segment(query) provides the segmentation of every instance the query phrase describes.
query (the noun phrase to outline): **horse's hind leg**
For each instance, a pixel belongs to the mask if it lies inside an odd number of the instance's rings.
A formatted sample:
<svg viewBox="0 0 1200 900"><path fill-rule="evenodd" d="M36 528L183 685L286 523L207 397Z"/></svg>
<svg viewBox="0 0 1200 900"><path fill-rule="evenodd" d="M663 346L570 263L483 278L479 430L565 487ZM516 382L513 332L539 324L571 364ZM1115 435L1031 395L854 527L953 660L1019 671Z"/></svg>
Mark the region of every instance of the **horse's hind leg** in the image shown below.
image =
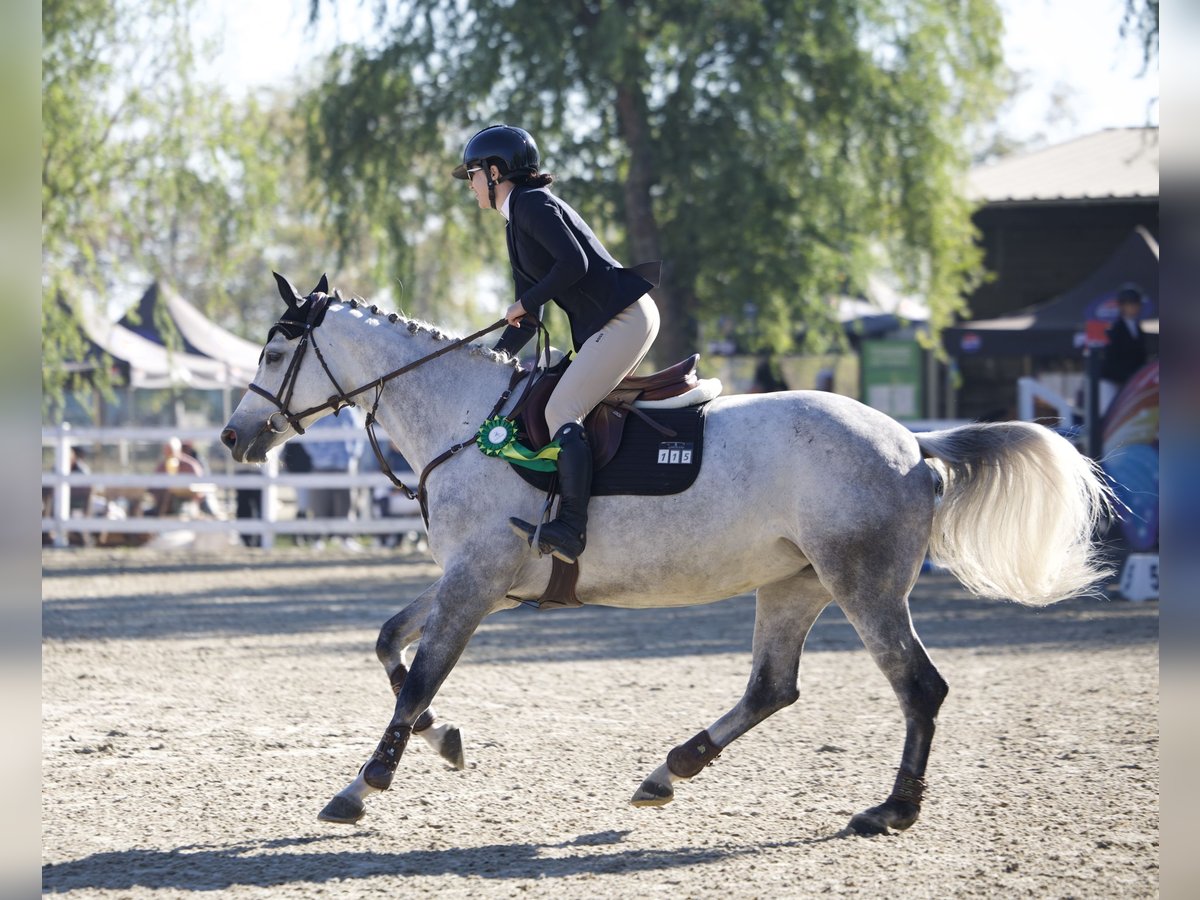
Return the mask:
<svg viewBox="0 0 1200 900"><path fill-rule="evenodd" d="M737 704L707 729L670 751L665 762L647 777L631 800L634 806L660 806L674 799L673 783L692 778L715 759L724 747L775 712L795 702L798 697L798 665L804 642L813 623L832 598L810 569L795 576L757 590L752 670L746 690Z"/></svg>
<svg viewBox="0 0 1200 900"><path fill-rule="evenodd" d="M850 829L860 834L880 834L892 829L903 830L912 825L918 817L925 784L924 778L939 709L948 692L948 686L935 668L912 625L906 591L897 599L877 595L865 601L839 598L840 604L877 664L891 684L898 698L906 719L906 737L900 767L891 793L884 803L854 815L849 824Z"/></svg>

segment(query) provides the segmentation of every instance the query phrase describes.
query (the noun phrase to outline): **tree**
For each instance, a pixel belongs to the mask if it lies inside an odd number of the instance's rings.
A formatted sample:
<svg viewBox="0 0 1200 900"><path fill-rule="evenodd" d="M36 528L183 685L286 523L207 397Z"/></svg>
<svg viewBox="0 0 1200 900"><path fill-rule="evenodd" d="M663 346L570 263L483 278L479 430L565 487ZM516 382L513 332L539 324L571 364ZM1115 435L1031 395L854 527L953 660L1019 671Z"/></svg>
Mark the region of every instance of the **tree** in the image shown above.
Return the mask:
<svg viewBox="0 0 1200 900"><path fill-rule="evenodd" d="M102 312L114 293L135 298L153 278L167 281L216 318L246 325L245 309L260 309L264 318L275 308L245 303L247 296L267 296L270 265L263 262L272 238L281 228L300 229L306 223L302 203L316 201L301 189L285 193L284 185L303 184L307 172L293 143L303 140L303 126L291 116L292 101L270 98L237 104L197 75L196 0L45 0L42 5L43 46L42 67L43 409L49 411L86 378L103 390L111 387L110 368L103 359L92 373L67 370L67 362L80 359L88 344L80 327L78 304L87 299Z"/></svg>
<svg viewBox="0 0 1200 900"><path fill-rule="evenodd" d="M1122 37L1133 36L1140 42L1143 56L1143 72L1157 61L1159 50L1159 0L1127 0L1120 31Z"/></svg>
<svg viewBox="0 0 1200 900"><path fill-rule="evenodd" d="M380 216L395 248L396 269L411 267L414 248L434 242L448 267L464 258L462 245L499 259L499 230L484 228L461 194L454 201L447 173L474 129L500 120L524 126L538 138L549 169L564 177L558 191L603 229L617 256L628 263L664 258L664 280L655 293L665 321L657 344L658 362L671 362L697 347L702 325L723 314L740 321L741 340L751 348L786 350L800 331L811 346L836 337L831 299L860 290L868 274L887 266L929 300L935 329L951 321L981 270L963 186L969 159L964 135L998 100L1000 15L994 0L896 0L826 0L817 4L795 0L527 0L520 2L409 0L380 10L380 26L391 28L380 47L348 49L316 97L311 146L345 227L355 215ZM379 200L403 197L403 207Z"/></svg>

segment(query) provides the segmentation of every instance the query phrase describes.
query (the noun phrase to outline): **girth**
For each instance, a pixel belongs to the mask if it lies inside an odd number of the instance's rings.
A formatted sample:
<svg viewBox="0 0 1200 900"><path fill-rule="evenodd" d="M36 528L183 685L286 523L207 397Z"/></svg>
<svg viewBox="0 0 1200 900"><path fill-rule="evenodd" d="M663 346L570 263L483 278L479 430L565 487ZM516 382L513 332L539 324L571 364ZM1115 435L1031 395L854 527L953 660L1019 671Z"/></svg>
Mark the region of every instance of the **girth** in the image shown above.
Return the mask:
<svg viewBox="0 0 1200 900"><path fill-rule="evenodd" d="M585 418L584 424L593 454L594 469L600 469L612 459L620 445L625 425L630 414L638 415L669 438L676 435L673 431L660 425L633 404L640 400L663 400L679 396L695 388L700 383L696 371L700 354L693 355L667 368L649 375L627 377ZM546 403L569 364L564 360L539 375L516 411L518 426L525 438L524 443L532 449L544 447L551 439L545 417Z"/></svg>

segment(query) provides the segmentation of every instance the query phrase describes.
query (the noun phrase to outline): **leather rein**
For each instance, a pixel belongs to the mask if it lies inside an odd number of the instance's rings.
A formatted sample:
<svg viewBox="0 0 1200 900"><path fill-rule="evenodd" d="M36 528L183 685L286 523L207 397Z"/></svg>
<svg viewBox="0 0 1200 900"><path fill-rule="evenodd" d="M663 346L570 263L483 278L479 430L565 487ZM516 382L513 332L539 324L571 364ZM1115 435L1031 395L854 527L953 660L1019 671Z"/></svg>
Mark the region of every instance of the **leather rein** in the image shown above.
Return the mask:
<svg viewBox="0 0 1200 900"><path fill-rule="evenodd" d="M374 389L376 393L371 409L367 412L365 426L370 444L383 474L411 500L418 500L426 528L429 524L425 485L429 472L475 442L475 434L453 446L426 465L419 476L418 489L414 492L395 475L383 453L373 427L377 421L375 415L385 386L392 380L412 370L506 325L504 317L488 326L350 391L344 390L331 370L316 340L315 330L322 320L331 297L321 292L310 296L305 320L279 319L268 334L268 343L278 329L290 339L299 338L299 343L286 371L280 389L281 397L252 382L247 387L273 404L277 410L268 417L261 430L281 434L290 426L299 434L305 433L300 419L328 409L336 415L343 409L354 404L353 397ZM289 408L302 360L310 344L335 392L324 403L293 413ZM520 378L529 373L518 369L488 417L495 416L507 401ZM538 357L542 355L542 336L546 335L545 352L549 355L549 336L543 324L535 319L538 332ZM386 317L393 323L399 319L398 314L392 313ZM358 301L352 299L347 302L353 309L358 307ZM372 314L383 314L377 307L370 307ZM276 424L276 416L281 416L285 424ZM534 379L530 377L525 396Z"/></svg>

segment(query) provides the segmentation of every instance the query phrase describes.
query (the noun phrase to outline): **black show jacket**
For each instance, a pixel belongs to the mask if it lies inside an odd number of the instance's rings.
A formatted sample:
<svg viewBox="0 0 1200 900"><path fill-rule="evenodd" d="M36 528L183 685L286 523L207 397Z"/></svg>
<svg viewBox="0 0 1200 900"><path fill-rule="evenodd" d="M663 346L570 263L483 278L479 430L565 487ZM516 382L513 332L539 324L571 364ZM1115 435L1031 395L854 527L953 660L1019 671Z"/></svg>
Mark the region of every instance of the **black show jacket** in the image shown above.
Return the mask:
<svg viewBox="0 0 1200 900"><path fill-rule="evenodd" d="M1145 364L1147 357L1144 335L1139 326L1136 338L1131 332L1128 325L1123 318L1119 318L1107 328L1108 343L1103 352L1101 371L1101 377L1123 385L1130 378Z"/></svg>
<svg viewBox="0 0 1200 900"><path fill-rule="evenodd" d="M572 207L545 188L518 187L510 194L506 235L516 294L528 314L540 318L542 305L553 299L567 314L576 351L615 316L650 290L657 281L657 264L639 267L637 271L621 267ZM535 328L524 319L521 327L507 326L495 348L515 356L535 334Z"/></svg>

